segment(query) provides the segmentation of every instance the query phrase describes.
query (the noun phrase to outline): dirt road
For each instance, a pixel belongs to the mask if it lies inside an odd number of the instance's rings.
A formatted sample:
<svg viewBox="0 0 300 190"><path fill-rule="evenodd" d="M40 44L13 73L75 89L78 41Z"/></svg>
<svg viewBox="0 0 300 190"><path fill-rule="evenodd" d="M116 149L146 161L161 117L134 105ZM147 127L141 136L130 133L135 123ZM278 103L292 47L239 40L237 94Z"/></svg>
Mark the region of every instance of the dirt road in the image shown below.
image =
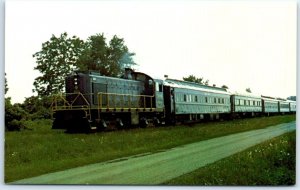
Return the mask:
<svg viewBox="0 0 300 190"><path fill-rule="evenodd" d="M151 154L144 154L101 163L94 164L58 172L43 175L36 177L20 180L10 184L142 184L159 184L166 181L192 171L208 164L229 156L233 154L260 143L268 139L278 136L287 132L295 130L296 126L296 122L291 122L270 127L263 129L245 132L226 136L190 144L163 151Z"/></svg>

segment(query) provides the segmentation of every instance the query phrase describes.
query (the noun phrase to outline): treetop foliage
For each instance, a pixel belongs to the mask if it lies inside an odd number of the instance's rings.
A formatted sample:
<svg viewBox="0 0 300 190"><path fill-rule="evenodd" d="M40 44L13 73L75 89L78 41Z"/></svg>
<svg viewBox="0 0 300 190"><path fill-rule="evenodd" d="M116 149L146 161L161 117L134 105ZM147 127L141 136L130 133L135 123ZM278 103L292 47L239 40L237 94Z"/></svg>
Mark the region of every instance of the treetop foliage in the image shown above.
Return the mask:
<svg viewBox="0 0 300 190"><path fill-rule="evenodd" d="M5 74L5 95L7 93L9 89L8 86L7 82L6 73Z"/></svg>
<svg viewBox="0 0 300 190"><path fill-rule="evenodd" d="M222 85L221 88L227 89L230 88L226 85Z"/></svg>
<svg viewBox="0 0 300 190"><path fill-rule="evenodd" d="M70 37L69 38L66 32L57 37L53 34L50 40L43 43L41 51L35 53L33 56L36 60L37 65L34 69L38 70L42 75L35 79L34 84L35 89L33 91L38 93L39 96L43 96L53 94L64 91L64 78L76 70L92 70L99 71L100 75L111 76L121 76L124 67L128 67L136 64L131 57L136 54L130 53L123 39L116 36L116 35L107 43L103 33L90 36L85 42L76 36Z"/></svg>
<svg viewBox="0 0 300 190"><path fill-rule="evenodd" d="M109 44L106 43L106 39L103 34L95 34L97 35L90 36L85 43L85 49L82 54L78 59L78 63L81 67L81 70L92 70L99 71L100 74L106 76L115 76L113 77L121 76L122 71L126 66L130 66L135 65L131 57L135 55L134 53L130 53L125 43L123 38L119 38L115 35L109 42ZM128 59L123 59L126 58Z"/></svg>
<svg viewBox="0 0 300 190"><path fill-rule="evenodd" d="M35 91L40 95L48 95L52 93L56 93L61 91L64 87L64 80L65 76L71 73L75 70L79 68L77 61L84 49L84 42L76 36L69 38L66 33L62 33L59 37L52 35L49 41L42 44L42 50L32 55L36 58L37 67L33 68L37 70L43 75L36 78L34 82L34 93Z"/></svg>
<svg viewBox="0 0 300 190"><path fill-rule="evenodd" d="M251 89L250 88L246 88L246 92L251 93L252 93Z"/></svg>
<svg viewBox="0 0 300 190"><path fill-rule="evenodd" d="M209 80L204 81L203 77L199 78L198 78L193 75L189 75L188 77L183 77L184 82L185 81L192 82L204 85L208 85L207 86L209 85Z"/></svg>

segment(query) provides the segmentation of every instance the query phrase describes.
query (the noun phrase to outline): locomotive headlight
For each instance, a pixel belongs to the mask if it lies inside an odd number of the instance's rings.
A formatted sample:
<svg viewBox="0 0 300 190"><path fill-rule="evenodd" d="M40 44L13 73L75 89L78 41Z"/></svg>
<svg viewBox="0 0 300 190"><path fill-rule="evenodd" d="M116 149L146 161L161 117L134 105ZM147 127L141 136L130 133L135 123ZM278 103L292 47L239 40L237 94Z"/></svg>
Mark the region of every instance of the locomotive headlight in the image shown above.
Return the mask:
<svg viewBox="0 0 300 190"><path fill-rule="evenodd" d="M77 85L78 84L77 79L78 78L74 78L74 85Z"/></svg>

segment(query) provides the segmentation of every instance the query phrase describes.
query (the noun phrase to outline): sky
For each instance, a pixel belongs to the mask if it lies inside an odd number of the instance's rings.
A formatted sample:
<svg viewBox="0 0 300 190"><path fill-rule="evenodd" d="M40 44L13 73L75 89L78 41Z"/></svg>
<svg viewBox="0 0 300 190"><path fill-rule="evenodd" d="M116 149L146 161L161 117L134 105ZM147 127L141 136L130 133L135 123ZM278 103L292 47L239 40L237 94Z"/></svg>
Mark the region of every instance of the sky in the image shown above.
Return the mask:
<svg viewBox="0 0 300 190"><path fill-rule="evenodd" d="M34 79L40 75L38 71L34 69L36 63L32 55L41 50L42 43L48 41L53 34L57 36L66 31L70 37L75 35L84 40L90 36L102 32L109 41L113 35L123 38L130 51L136 53L134 60L138 65L135 69L156 78L163 79L165 74L174 79L181 79L191 74L209 80L209 84L219 86L226 85L233 91L239 91L244 92L246 88L250 88L255 94L286 98L296 94L297 22L297 1L220 1L180 0L172 1L168 0L140 1L129 0L121 1L106 1L102 0L94 1L44 1L26 1L7 0L5 4L5 68L9 90L6 97L11 97L13 102L23 102L24 98L34 95L32 92Z"/></svg>

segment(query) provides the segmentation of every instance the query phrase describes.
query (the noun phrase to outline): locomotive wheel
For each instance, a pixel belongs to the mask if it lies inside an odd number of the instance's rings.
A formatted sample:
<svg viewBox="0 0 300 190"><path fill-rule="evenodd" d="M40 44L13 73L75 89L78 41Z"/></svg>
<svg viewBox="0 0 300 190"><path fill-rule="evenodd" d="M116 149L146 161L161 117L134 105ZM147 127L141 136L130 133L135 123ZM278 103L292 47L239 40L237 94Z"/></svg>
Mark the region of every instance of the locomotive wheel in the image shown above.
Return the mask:
<svg viewBox="0 0 300 190"><path fill-rule="evenodd" d="M104 131L107 127L106 121L103 119L100 120L95 122L98 122L96 124L98 132L99 131Z"/></svg>
<svg viewBox="0 0 300 190"><path fill-rule="evenodd" d="M148 125L149 124L147 119L144 117L142 119L141 117L140 124L141 129L142 128L146 128Z"/></svg>
<svg viewBox="0 0 300 190"><path fill-rule="evenodd" d="M153 122L154 126L159 126L161 123L159 119L155 117L154 119L153 117Z"/></svg>
<svg viewBox="0 0 300 190"><path fill-rule="evenodd" d="M124 127L124 125L121 119L119 118L117 118L116 121L116 127L119 129L123 129Z"/></svg>

